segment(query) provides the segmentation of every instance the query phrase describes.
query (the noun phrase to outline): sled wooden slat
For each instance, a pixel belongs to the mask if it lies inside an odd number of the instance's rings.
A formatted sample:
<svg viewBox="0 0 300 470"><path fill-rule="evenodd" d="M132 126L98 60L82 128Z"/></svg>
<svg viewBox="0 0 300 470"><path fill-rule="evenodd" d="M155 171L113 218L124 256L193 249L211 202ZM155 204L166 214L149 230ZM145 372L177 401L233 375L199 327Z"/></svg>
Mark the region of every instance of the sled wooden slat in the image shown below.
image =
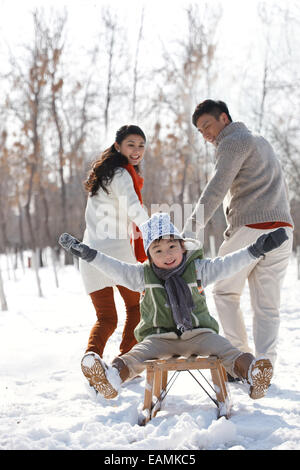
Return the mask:
<svg viewBox="0 0 300 470"><path fill-rule="evenodd" d="M172 357L168 359L150 360L146 361L146 378L144 398L144 404L145 416L143 424L145 424L154 417L160 409L162 399L153 404L153 399L157 399L165 394L168 380L168 371L180 371L207 369L210 370L218 408L218 417L225 416L229 419L230 410L229 401L230 403L227 385L227 374L219 359L214 356L207 357L197 356L191 356L189 357Z"/></svg>

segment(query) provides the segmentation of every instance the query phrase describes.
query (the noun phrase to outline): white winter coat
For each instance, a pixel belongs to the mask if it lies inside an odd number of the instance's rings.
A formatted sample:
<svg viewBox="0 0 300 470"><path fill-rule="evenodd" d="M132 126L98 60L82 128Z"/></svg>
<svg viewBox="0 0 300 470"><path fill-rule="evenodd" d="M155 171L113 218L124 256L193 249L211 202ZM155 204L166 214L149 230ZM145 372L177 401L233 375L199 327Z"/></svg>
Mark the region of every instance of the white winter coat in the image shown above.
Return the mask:
<svg viewBox="0 0 300 470"><path fill-rule="evenodd" d="M149 218L146 210L142 207L135 191L132 178L126 169L120 168L116 172L111 182L107 187L109 194L108 194L100 188L96 195L88 198L85 214L86 228L84 233L83 242L87 244L91 247L120 260L129 263L137 263L133 248L130 242L130 235L132 232L132 221L138 226L144 222ZM79 265L85 289L87 293L91 293L109 286L115 286L116 282L97 269L87 263L80 260Z"/></svg>

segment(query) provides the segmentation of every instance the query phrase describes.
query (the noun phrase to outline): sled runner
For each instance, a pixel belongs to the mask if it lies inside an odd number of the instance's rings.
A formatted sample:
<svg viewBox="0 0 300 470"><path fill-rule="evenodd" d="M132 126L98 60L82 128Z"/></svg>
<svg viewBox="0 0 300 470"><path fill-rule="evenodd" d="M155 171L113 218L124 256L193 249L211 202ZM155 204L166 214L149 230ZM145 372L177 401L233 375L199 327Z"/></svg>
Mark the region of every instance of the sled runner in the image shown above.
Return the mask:
<svg viewBox="0 0 300 470"><path fill-rule="evenodd" d="M143 418L139 424L144 425L155 416L161 408L161 404L181 371L188 371L200 386L211 399L218 408L218 418L222 416L229 418L230 414L230 399L227 387L227 374L219 359L213 356L208 357L196 356L187 357L175 357L165 360L149 360L145 362L146 366L146 377L144 399ZM212 397L196 378L191 370L197 370L208 383L216 397ZM214 387L207 381L200 371L202 369L210 369L212 380ZM169 381L168 380L168 371L175 371Z"/></svg>

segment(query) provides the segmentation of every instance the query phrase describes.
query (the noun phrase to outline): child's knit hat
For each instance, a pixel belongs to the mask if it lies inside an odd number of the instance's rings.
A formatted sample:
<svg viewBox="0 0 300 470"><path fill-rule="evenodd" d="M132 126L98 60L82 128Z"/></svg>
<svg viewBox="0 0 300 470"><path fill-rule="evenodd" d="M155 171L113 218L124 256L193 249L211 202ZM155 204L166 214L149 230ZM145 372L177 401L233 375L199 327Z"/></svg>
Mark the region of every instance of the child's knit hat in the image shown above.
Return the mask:
<svg viewBox="0 0 300 470"><path fill-rule="evenodd" d="M145 253L147 252L152 242L160 238L169 238L171 234L176 239L180 239L184 241L186 249L188 250L201 248L201 243L195 240L191 239L185 239L183 236L173 224L168 213L158 212L160 213L155 213L144 223L140 225L140 229L142 233ZM187 247L186 243L187 240L193 244L188 246Z"/></svg>

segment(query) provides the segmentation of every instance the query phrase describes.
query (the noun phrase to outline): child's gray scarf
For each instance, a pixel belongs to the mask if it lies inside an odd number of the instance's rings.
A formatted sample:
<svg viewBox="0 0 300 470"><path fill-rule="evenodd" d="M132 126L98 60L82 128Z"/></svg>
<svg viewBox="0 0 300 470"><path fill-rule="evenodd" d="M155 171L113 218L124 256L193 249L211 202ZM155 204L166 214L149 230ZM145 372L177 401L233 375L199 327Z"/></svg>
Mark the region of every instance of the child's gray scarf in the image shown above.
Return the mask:
<svg viewBox="0 0 300 470"><path fill-rule="evenodd" d="M152 262L152 267L154 272L158 278L164 281L164 284L170 304L174 321L180 334L185 331L193 329L191 313L194 307L195 307L190 289L187 284L181 276L185 269L186 255L184 254L182 262L176 268L168 270L168 269L159 268Z"/></svg>

